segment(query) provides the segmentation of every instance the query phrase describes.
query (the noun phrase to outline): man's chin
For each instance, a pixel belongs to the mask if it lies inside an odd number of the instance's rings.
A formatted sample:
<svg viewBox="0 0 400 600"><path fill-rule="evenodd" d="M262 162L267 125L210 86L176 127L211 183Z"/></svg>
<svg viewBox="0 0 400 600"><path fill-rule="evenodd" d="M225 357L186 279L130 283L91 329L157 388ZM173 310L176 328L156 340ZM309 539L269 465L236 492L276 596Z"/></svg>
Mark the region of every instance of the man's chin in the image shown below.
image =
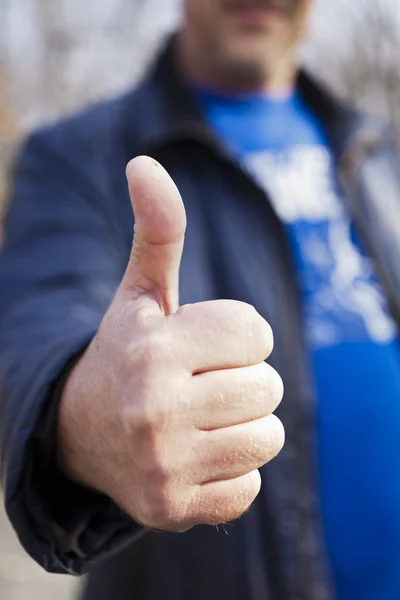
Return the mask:
<svg viewBox="0 0 400 600"><path fill-rule="evenodd" d="M242 42L241 44L236 44L234 48L226 48L221 57L221 66L237 76L241 79L246 76L257 79L262 79L265 75L269 61L268 57L269 53L264 42L262 46L252 43L247 44Z"/></svg>
<svg viewBox="0 0 400 600"><path fill-rule="evenodd" d="M259 63L261 65L268 60L269 55L273 53L274 47L274 39L269 40L265 35L247 35L243 31L235 37L229 40L224 49L224 54L234 62L247 62L250 64L255 64Z"/></svg>
<svg viewBox="0 0 400 600"><path fill-rule="evenodd" d="M256 60L253 56L236 54L236 55L225 56L219 63L219 69L223 80L231 82L233 89L242 90L250 90L257 89L264 86L266 77L267 70L266 61Z"/></svg>

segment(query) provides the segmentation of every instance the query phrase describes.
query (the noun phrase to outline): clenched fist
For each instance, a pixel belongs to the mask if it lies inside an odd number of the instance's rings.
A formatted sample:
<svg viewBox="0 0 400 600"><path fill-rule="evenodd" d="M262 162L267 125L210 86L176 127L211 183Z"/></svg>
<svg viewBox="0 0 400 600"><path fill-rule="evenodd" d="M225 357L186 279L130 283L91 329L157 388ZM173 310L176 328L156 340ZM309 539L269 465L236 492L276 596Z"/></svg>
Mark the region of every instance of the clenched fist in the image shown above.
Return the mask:
<svg viewBox="0 0 400 600"><path fill-rule="evenodd" d="M282 398L283 388L279 375L264 361L272 351L273 337L269 325L251 306L235 301L214 301L178 307L178 279L186 222L185 210L177 188L161 166L148 157L139 157L128 164L127 175L136 223L131 257L122 282L96 336L72 372L65 387L59 413L59 458L61 466L72 479L107 494L138 522L151 528L183 532L197 524L218 524L239 517L254 500L260 489L259 469L281 450L284 440L283 426L273 413Z"/></svg>

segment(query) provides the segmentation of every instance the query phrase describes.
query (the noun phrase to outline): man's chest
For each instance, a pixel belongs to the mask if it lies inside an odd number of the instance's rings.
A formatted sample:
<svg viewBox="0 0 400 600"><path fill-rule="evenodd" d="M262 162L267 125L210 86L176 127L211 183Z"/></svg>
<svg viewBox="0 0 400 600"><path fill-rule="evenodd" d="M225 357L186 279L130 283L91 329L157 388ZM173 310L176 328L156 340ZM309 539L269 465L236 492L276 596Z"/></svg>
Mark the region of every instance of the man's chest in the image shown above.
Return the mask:
<svg viewBox="0 0 400 600"><path fill-rule="evenodd" d="M284 224L296 267L298 281L302 293L306 323L307 338L311 347L318 348L346 341L361 341L369 339L376 343L387 343L393 340L397 334L371 260L364 252L336 180L334 165L329 151L324 146L298 146L281 153L259 152L244 156L245 165L260 184L266 189L275 210Z"/></svg>

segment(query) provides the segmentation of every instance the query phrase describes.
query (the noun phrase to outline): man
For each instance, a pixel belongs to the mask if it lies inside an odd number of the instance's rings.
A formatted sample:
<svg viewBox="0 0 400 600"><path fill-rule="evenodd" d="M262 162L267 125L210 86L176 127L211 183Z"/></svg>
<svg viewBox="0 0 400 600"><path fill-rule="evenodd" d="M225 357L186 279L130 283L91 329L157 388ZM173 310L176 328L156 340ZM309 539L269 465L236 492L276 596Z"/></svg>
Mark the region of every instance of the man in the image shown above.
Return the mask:
<svg viewBox="0 0 400 600"><path fill-rule="evenodd" d="M6 240L0 264L1 289L2 467L7 512L25 548L46 570L79 574L91 570L85 599L111 600L175 598L395 600L400 595L400 441L400 354L397 341L400 318L400 192L396 153L390 135L380 125L341 105L295 66L294 47L309 12L308 0L185 0L185 23L148 79L137 90L32 136L22 151L16 171L15 198L6 223ZM284 430L273 413L283 395L279 373L285 384L285 400L276 412L285 424L286 444L281 453ZM124 172L128 161L127 178L136 222L132 248L132 213ZM178 274L187 217L187 230L179 277L180 309L178 305Z"/></svg>

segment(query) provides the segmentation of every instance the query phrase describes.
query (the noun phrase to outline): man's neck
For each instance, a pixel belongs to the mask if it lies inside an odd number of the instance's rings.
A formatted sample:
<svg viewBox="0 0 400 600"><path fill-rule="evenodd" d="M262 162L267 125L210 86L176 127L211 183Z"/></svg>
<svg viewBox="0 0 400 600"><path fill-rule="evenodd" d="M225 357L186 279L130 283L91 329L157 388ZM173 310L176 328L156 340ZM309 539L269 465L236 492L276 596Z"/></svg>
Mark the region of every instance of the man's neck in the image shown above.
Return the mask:
<svg viewBox="0 0 400 600"><path fill-rule="evenodd" d="M267 71L261 76L246 69L242 73L238 70L233 73L226 71L222 73L215 68L211 61L207 62L198 57L194 56L195 52L189 52L182 36L178 36L175 46L175 59L183 79L190 85L219 94L240 96L244 95L262 93L274 98L287 97L294 90L298 68L295 61L288 57L284 57L274 64L274 68Z"/></svg>

